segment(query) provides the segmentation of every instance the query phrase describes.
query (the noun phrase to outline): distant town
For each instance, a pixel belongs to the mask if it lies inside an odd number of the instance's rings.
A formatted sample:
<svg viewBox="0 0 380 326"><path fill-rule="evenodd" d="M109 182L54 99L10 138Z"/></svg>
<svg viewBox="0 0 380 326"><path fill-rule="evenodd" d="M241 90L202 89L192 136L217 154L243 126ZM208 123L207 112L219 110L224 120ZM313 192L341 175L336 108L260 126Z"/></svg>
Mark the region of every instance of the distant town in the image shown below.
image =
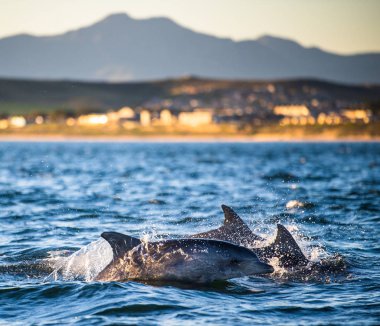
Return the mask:
<svg viewBox="0 0 380 326"><path fill-rule="evenodd" d="M67 125L69 127L82 126L86 127L107 126L119 127L127 130L131 130L141 127L149 128L154 127L172 127L193 129L216 126L221 124L233 126L237 129L242 126L247 118L244 113L238 114L232 109L225 109L218 112L212 108L195 108L190 111L171 110L166 108L159 110L139 109L135 109L128 107L123 107L117 110L104 113L93 113L80 115L77 117L69 117L61 118L57 120L47 115L38 115L33 118L20 115L11 116L0 120L0 129L16 128L23 128L29 125L41 125L51 123L58 123ZM348 123L357 124L355 123L367 124L371 122L373 117L370 110L346 108L338 112L323 112L316 114L304 105L278 105L273 108L271 120L276 121L280 126L295 125L338 125ZM257 116L255 121L258 125L265 122Z"/></svg>
<svg viewBox="0 0 380 326"><path fill-rule="evenodd" d="M355 126L359 126L361 131L369 129L365 126L371 126L372 134L376 132L380 120L379 109L380 88L352 87L315 81L272 82L247 82L213 81L192 78L171 81L140 84L126 85L124 90L118 85L107 84L104 88L111 87L109 96L101 84L83 84L75 84L68 90L65 84L46 83L41 85L34 81L32 89L39 85L38 91L22 98L12 99L11 92L0 94L0 132L33 132L96 133L113 134L154 133L158 134L175 133L231 134L238 133L249 134L259 132L265 129L267 133L271 130L280 133L292 127L318 130L322 127L349 128L355 130ZM32 83L10 81L14 88L28 87L24 83ZM112 103L108 98L117 99L117 103ZM134 99L135 105L130 105L130 98ZM17 94L23 94L22 90L17 89ZM112 97L116 88L118 92Z"/></svg>

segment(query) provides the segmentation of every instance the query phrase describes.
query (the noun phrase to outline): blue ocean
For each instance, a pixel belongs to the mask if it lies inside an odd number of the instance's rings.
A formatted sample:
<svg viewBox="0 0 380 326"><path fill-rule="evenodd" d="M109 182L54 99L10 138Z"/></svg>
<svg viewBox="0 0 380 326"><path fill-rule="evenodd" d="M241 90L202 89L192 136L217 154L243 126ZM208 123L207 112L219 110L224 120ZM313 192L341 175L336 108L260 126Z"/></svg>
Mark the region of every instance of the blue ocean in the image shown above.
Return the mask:
<svg viewBox="0 0 380 326"><path fill-rule="evenodd" d="M215 325L268 324L291 325L380 325L380 143L319 143L123 142L1 142L0 150L0 325L50 324L99 325L105 324L180 325L211 324ZM275 265L275 272L267 276L248 276L210 284L154 284L134 282L97 282L94 277L112 260L112 249L100 235L103 231L116 231L149 241L171 238L180 238L219 227L223 221L222 203L231 206L255 233L270 241L275 237L277 223L283 224L292 234L309 260L316 262L326 259L343 267L339 273L321 275L291 273Z"/></svg>

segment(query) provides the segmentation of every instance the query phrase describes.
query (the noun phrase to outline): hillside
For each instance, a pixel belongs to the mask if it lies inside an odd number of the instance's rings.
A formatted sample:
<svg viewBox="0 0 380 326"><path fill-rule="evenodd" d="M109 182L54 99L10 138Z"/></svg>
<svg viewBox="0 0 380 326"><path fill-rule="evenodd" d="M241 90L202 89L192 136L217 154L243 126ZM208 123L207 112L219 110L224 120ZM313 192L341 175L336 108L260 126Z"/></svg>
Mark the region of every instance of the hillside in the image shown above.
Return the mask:
<svg viewBox="0 0 380 326"><path fill-rule="evenodd" d="M139 106L153 107L158 106L171 106L175 108L187 107L192 100L198 101L199 106L208 106L216 108L231 107L243 107L248 105L254 108L265 107L265 103L282 104L307 103L316 98L321 104L332 105L339 102L346 103L361 103L380 100L380 86L351 86L315 80L265 81L243 81L215 80L195 78L183 78L151 82L127 83L101 83L66 81L43 81L0 79L0 112L9 114L34 112L43 112L56 110L77 111L104 111L121 107L126 105L134 107Z"/></svg>

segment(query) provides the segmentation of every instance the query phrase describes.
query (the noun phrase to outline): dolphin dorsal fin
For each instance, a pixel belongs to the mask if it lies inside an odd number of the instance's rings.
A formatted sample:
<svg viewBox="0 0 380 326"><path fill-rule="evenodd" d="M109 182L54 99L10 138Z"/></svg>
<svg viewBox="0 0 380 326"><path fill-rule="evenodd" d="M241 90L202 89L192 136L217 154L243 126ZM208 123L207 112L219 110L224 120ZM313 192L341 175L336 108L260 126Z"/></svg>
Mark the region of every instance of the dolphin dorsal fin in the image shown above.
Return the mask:
<svg viewBox="0 0 380 326"><path fill-rule="evenodd" d="M225 218L224 221L224 225L239 227L241 226L248 227L235 211L231 208L225 205L223 205L221 206L224 213Z"/></svg>
<svg viewBox="0 0 380 326"><path fill-rule="evenodd" d="M225 205L221 205L225 216L223 225L216 229L205 232L192 235L191 234L190 238L217 239L218 240L228 241L239 245L244 244L249 246L253 245L254 241L262 241L263 239L259 236L254 234L250 229L246 223L229 207Z"/></svg>
<svg viewBox="0 0 380 326"><path fill-rule="evenodd" d="M110 245L113 251L114 259L115 259L120 256L129 251L140 244L141 242L139 239L126 235L116 232L102 232L101 237L105 239Z"/></svg>
<svg viewBox="0 0 380 326"><path fill-rule="evenodd" d="M288 260L292 260L293 264L306 264L309 262L305 256L295 240L289 231L281 224L277 224L277 234L274 242L272 245L275 249L279 255L283 256L285 257L281 257L284 261Z"/></svg>

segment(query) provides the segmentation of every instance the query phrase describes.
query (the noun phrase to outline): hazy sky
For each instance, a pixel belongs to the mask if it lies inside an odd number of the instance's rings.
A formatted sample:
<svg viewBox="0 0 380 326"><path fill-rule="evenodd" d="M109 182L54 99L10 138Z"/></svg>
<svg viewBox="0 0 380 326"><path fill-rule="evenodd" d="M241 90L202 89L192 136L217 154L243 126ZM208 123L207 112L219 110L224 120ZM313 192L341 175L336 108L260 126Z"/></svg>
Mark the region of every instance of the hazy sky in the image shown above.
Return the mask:
<svg viewBox="0 0 380 326"><path fill-rule="evenodd" d="M307 46L318 46L324 49L340 53L351 53L376 51L380 53L380 0L0 0L0 37L21 33L29 33L39 35L49 35L63 32L90 24L112 13L119 12L125 12L136 18L145 18L157 16L169 17L184 26L197 31L223 37L229 37L236 40L253 39L264 34L268 34L293 39Z"/></svg>

